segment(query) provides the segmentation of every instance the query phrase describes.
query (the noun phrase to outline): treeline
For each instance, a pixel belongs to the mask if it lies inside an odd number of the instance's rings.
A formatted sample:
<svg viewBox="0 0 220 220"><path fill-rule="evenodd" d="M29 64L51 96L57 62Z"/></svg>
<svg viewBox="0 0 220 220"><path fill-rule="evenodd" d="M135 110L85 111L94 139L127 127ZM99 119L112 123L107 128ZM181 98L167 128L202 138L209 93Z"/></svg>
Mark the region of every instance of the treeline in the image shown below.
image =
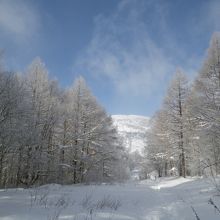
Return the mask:
<svg viewBox="0 0 220 220"><path fill-rule="evenodd" d="M57 82L48 78L48 73L44 65L39 58L36 58L24 74L20 74L10 73L0 68L0 186L4 187L24 185L28 187L37 184L53 183L70 184L96 181L110 181L123 179L126 175L125 170L125 155L116 131L113 126L111 118L100 105L91 93L82 77L77 78L72 87L65 90L60 89Z"/></svg>
<svg viewBox="0 0 220 220"><path fill-rule="evenodd" d="M177 71L168 89L161 108L154 116L151 121L151 127L147 135L147 143L145 151L145 172L148 173L153 170L157 170L160 176L177 175L185 177L188 175L203 175L205 170L211 172L212 176L220 173L220 33L215 33L212 37L206 58L200 70L192 83L189 83L184 73L180 70Z"/></svg>

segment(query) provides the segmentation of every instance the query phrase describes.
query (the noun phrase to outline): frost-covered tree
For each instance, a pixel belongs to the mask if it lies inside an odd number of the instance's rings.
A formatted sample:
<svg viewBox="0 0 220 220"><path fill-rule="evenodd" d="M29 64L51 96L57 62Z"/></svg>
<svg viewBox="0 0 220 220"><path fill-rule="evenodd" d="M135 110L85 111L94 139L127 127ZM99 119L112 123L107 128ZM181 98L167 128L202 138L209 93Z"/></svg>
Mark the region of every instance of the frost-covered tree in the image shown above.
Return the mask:
<svg viewBox="0 0 220 220"><path fill-rule="evenodd" d="M188 91L188 82L185 75L180 71L178 70L171 83L168 89L167 94L164 101L164 107L167 113L167 117L168 119L167 121L168 125L169 135L172 151L175 152L175 159L178 160L179 164L178 168L179 170L179 175L185 177L186 175L186 162L187 146L186 139L185 135L187 130L185 126L186 124L186 117L185 111L186 113L186 107L185 102L187 97Z"/></svg>
<svg viewBox="0 0 220 220"><path fill-rule="evenodd" d="M201 166L206 167L212 167L214 172L219 173L220 171L220 33L215 33L212 38L209 47L207 56L199 73L194 82L192 91L191 96L190 109L192 117L195 122L194 131L194 142L198 150L200 156Z"/></svg>
<svg viewBox="0 0 220 220"><path fill-rule="evenodd" d="M11 184L10 179L12 171L11 169L11 165L14 161L13 160L13 156L16 152L18 144L18 135L21 116L21 103L22 93L21 89L20 84L17 78L14 74L5 72L2 70L0 70L0 185Z"/></svg>
<svg viewBox="0 0 220 220"><path fill-rule="evenodd" d="M20 175L20 182L29 185L33 184L37 180L41 177L41 181L45 181L49 176L50 168L53 161L54 142L53 144L54 129L56 124L57 116L57 106L58 102L56 94L57 90L56 84L49 80L47 71L44 65L39 58L36 58L29 67L25 76L24 77L24 86L26 91L25 102L27 103L25 111L25 119L24 129L26 133L23 139L22 147L23 151L22 160L22 172Z"/></svg>
<svg viewBox="0 0 220 220"><path fill-rule="evenodd" d="M154 168L159 172L159 176L168 175L168 171L178 166L179 175L185 177L186 175L186 156L188 148L186 138L186 130L187 132L186 123L187 119L185 114L186 110L186 106L185 102L188 92L188 84L187 80L185 76L182 72L178 70L173 79L167 91L161 110L157 112L151 121L151 127L147 135L147 142L146 151L147 157L154 164Z"/></svg>
<svg viewBox="0 0 220 220"><path fill-rule="evenodd" d="M91 93L82 77L79 77L75 82L72 88L69 89L64 95L64 99L63 103L65 107L63 110L63 117L60 123L59 129L60 133L59 139L60 153L60 170L62 170L62 179L64 174L69 177L69 182L76 183L88 181L111 179L113 174L114 166L119 158L120 157L117 133L112 124L112 120L98 103L95 97Z"/></svg>
<svg viewBox="0 0 220 220"><path fill-rule="evenodd" d="M171 149L170 141L169 136L169 131L167 125L167 112L164 110L162 110L157 112L151 120L150 126L150 130L147 133L147 144L145 148L146 160L148 164L148 165L152 167L150 171L157 170L159 176L167 176L168 174L168 170L172 168L175 165L171 163L173 157L173 153Z"/></svg>

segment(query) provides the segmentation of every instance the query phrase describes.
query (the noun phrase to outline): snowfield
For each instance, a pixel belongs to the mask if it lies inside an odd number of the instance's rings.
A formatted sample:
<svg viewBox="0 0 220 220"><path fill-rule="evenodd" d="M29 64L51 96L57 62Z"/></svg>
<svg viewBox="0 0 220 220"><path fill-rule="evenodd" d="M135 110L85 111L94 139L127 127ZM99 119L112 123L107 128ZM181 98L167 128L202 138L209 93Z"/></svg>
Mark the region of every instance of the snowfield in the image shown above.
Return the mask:
<svg viewBox="0 0 220 220"><path fill-rule="evenodd" d="M184 219L188 220L199 219L207 219L214 220L220 219L220 214L209 201L210 197L217 207L220 207L220 199L216 194L215 189L207 179L184 178L165 178L154 181L148 180L137 182L132 182L120 184L114 184L110 185L106 184L98 185L77 185L63 186L55 184L47 185L31 189L4 189L0 190L0 220L53 220L57 219L64 220L157 220L161 219L166 220L174 220Z"/></svg>

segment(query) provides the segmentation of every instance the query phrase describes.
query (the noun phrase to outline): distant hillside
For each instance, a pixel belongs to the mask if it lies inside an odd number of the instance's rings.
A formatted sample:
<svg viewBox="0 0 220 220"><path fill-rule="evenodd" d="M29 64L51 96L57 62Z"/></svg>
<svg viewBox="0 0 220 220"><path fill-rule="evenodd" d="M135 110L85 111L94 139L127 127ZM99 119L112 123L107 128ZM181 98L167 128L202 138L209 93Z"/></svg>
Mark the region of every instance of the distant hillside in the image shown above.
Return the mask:
<svg viewBox="0 0 220 220"><path fill-rule="evenodd" d="M137 150L141 153L144 147L146 139L146 131L148 130L149 126L149 117L134 115L112 115L113 120L114 124L117 128L120 135L126 147L128 148L129 152L133 152Z"/></svg>

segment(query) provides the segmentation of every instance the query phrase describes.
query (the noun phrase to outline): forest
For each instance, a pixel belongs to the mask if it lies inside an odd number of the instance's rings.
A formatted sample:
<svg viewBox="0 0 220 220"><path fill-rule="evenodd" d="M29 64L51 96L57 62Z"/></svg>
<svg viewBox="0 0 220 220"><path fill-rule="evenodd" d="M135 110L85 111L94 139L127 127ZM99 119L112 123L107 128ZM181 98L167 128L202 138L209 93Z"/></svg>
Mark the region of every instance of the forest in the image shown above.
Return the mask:
<svg viewBox="0 0 220 220"><path fill-rule="evenodd" d="M126 156L119 140L116 129L113 127L111 118L97 101L87 86L85 80L81 77L77 78L71 87L65 90L60 88L57 81L49 79L47 70L40 58L36 58L30 65L25 73L20 74L8 72L1 68L0 73L0 187L24 186L29 187L35 184L58 183L65 184L98 181L106 181L119 180L123 178L124 162Z"/></svg>
<svg viewBox="0 0 220 220"><path fill-rule="evenodd" d="M50 79L45 64L37 57L27 68L24 73L9 72L1 66L0 71L0 187L11 187L40 185L50 183L68 184L102 182L122 181L129 178L128 169L129 156L113 124L111 117L100 104L87 86L83 77L78 77L70 88L62 89L57 80ZM159 177L166 176L200 176L205 174L215 176L220 173L220 33L214 33L204 61L194 80L189 81L183 71L179 67L168 88L161 107L150 120L150 128L146 133L146 144L141 162L142 171L142 179L147 178L152 171L157 171Z"/></svg>
<svg viewBox="0 0 220 220"><path fill-rule="evenodd" d="M189 81L182 70L178 69L168 88L160 109L155 114L151 121L150 131L147 134L147 143L145 149L145 173L150 167L157 170L160 176L177 175L184 177L189 176L195 176L210 175L214 177L220 173L220 33L214 33L210 42L210 46L207 51L204 61L194 80Z"/></svg>

